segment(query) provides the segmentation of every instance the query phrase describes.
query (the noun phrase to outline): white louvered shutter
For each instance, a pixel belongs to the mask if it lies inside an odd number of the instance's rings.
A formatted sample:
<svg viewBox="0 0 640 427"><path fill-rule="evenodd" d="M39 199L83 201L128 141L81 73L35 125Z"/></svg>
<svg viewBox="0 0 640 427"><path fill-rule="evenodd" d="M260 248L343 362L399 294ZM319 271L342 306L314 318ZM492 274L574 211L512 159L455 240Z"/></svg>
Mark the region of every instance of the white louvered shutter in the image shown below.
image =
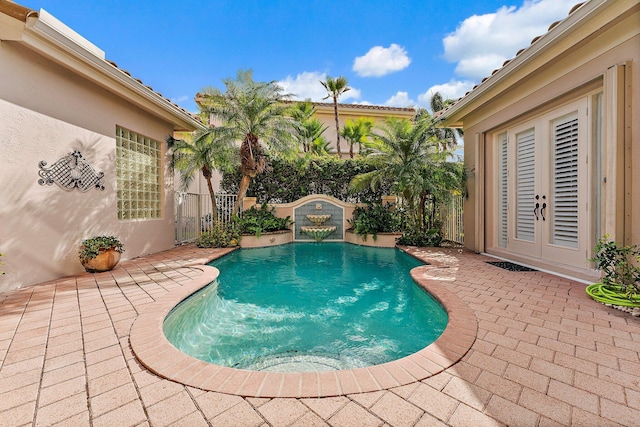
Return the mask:
<svg viewBox="0 0 640 427"><path fill-rule="evenodd" d="M551 221L551 243L568 247L578 247L578 241L578 120L577 116L573 115L559 120L553 123L553 169L551 209L546 218Z"/></svg>
<svg viewBox="0 0 640 427"><path fill-rule="evenodd" d="M535 200L535 130L532 128L523 132L516 134L516 157L517 173L516 180L517 181L515 238L533 242L535 238L535 218L534 214Z"/></svg>
<svg viewBox="0 0 640 427"><path fill-rule="evenodd" d="M499 195L498 202L498 243L500 247L507 247L508 229L508 176L507 133L504 133L498 136L499 169L498 176Z"/></svg>

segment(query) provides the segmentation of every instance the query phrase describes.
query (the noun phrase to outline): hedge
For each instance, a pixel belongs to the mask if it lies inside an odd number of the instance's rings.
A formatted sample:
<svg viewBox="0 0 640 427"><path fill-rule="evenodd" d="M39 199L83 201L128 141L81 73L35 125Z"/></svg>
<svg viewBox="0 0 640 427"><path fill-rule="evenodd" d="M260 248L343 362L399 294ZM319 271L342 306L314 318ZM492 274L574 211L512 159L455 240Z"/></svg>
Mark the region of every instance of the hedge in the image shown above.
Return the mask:
<svg viewBox="0 0 640 427"><path fill-rule="evenodd" d="M374 168L361 159L340 159L332 157L322 157L309 160L304 158L294 160L270 159L268 169L254 178L247 192L247 196L256 197L258 203L289 203L311 194L325 194L346 202L359 203L369 203L380 202L381 196L391 194L391 182L382 183L375 191L369 188L359 192L354 192L349 189L349 183L354 176L371 171ZM221 185L223 190L232 194L237 194L242 172L236 171L224 173Z"/></svg>

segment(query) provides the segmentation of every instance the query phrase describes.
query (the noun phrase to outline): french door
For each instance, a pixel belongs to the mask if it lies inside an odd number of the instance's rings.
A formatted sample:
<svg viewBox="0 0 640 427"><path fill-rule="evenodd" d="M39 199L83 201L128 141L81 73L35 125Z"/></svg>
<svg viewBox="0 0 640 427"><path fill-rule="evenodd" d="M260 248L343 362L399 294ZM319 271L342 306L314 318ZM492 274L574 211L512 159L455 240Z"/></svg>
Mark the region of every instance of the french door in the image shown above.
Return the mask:
<svg viewBox="0 0 640 427"><path fill-rule="evenodd" d="M589 183L587 163L588 143L587 99L571 104L540 117L513 127L497 136L497 173L496 242L508 251L533 258L538 258L582 268L587 265L588 219L588 205Z"/></svg>

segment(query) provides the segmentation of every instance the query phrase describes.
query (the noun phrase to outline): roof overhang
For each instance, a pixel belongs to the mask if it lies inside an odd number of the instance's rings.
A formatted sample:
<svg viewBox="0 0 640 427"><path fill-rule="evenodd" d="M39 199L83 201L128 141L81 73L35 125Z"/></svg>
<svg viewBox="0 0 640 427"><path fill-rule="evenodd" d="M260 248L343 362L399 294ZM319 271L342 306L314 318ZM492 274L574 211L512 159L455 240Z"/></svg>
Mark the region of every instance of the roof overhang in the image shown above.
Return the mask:
<svg viewBox="0 0 640 427"><path fill-rule="evenodd" d="M416 109L412 107L393 107L377 105L363 104L356 104L338 103L337 105L340 114L351 116L376 118L379 117L384 118L392 116L397 117L413 118L416 114ZM330 102L322 102L287 100L286 103L293 104L307 102L311 102L317 113L324 114L334 115L334 104Z"/></svg>
<svg viewBox="0 0 640 427"><path fill-rule="evenodd" d="M535 38L531 45L518 53L516 57L506 62L503 67L493 72L490 76L460 99L438 115L441 127L459 128L463 127L463 118L480 107L488 101L501 95L508 87L506 83L511 81L515 78L520 78L540 65L535 62L544 60L545 54L551 51L571 34L575 32L596 16L602 13L605 9L613 7L630 10L638 6L637 0L589 0L572 11L567 18L553 25L545 35Z"/></svg>
<svg viewBox="0 0 640 427"><path fill-rule="evenodd" d="M104 52L47 12L41 9L38 13L12 2L0 0L0 40L10 40L21 44L131 103L159 118L173 124L175 131L191 131L206 127L199 119L167 99L155 91L105 59Z"/></svg>
<svg viewBox="0 0 640 427"><path fill-rule="evenodd" d="M413 118L416 114L415 108L409 107L392 107L376 105L362 104L354 104L338 103L338 109L341 115L342 114L353 116L374 118L379 117L384 118L392 116L397 117ZM334 103L312 102L317 112L333 115L334 113Z"/></svg>

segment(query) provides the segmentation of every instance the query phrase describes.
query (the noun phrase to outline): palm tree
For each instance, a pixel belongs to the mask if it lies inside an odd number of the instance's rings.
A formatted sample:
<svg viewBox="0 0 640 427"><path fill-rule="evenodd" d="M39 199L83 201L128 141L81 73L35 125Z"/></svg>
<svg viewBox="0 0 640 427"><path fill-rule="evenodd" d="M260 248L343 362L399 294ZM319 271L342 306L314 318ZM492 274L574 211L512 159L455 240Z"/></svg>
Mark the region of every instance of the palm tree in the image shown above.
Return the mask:
<svg viewBox="0 0 640 427"><path fill-rule="evenodd" d="M376 167L373 171L358 175L349 184L355 189L362 189L369 185L374 189L386 180L392 181L392 189L402 196L414 225L421 229L424 222L424 197L430 190L432 183L429 179L430 171L438 168L446 158L446 154L438 152L436 143L431 136L429 123L422 121L414 122L404 119L391 118L385 121L384 125L379 129L372 129L372 140L367 145L366 150L367 159Z"/></svg>
<svg viewBox="0 0 640 427"><path fill-rule="evenodd" d="M457 138L463 138L463 133L462 129L442 128L438 128L434 126L433 128L435 137L440 143L441 150L447 150L452 151L457 146ZM438 112L444 110L454 102L454 100L448 99L444 100L442 96L439 92L435 92L431 97L430 104L433 116L432 118L436 116ZM429 114L425 109L423 113Z"/></svg>
<svg viewBox="0 0 640 427"><path fill-rule="evenodd" d="M171 136L166 139L171 152L170 166L172 171L179 171L181 175L181 187L183 191L187 189L199 171L201 172L206 181L212 204L212 221L215 226L218 222L218 211L214 191L211 180L215 169L225 169L231 162L233 147L227 140L222 138L214 127L197 132L190 141L176 139Z"/></svg>
<svg viewBox="0 0 640 427"><path fill-rule="evenodd" d="M293 118L295 127L298 133L298 137L302 144L303 152L307 153L311 150L313 146L323 145L325 143L323 134L327 127L318 119L314 117L316 110L312 103L308 101L295 103L290 112L292 118Z"/></svg>
<svg viewBox="0 0 640 427"><path fill-rule="evenodd" d="M348 86L348 80L344 77L340 76L334 79L327 75L326 81L320 81L327 92L327 96L322 99L332 98L334 106L334 113L336 129L337 141L336 145L338 156L341 156L339 123L338 106L338 99L341 95L350 90Z"/></svg>
<svg viewBox="0 0 640 427"><path fill-rule="evenodd" d="M362 117L355 120L348 119L345 124L340 134L349 142L349 150L350 158L354 158L353 146L357 143L359 147L359 151L362 152L362 144L366 142L374 123L373 119Z"/></svg>
<svg viewBox="0 0 640 427"><path fill-rule="evenodd" d="M240 141L240 167L242 174L234 213L238 212L240 203L245 196L252 179L267 168L266 150L274 156L295 153L294 130L291 119L285 115L288 107L282 102L287 96L276 82L254 82L251 70L244 71L240 70L235 80L231 79L222 80L227 90L223 93L217 89L208 88L201 96L202 111L209 117L215 117L221 121L218 132L229 141Z"/></svg>
<svg viewBox="0 0 640 427"><path fill-rule="evenodd" d="M329 154L330 146L329 142L325 138L321 137L313 140L310 149L310 153L319 156L324 156Z"/></svg>

